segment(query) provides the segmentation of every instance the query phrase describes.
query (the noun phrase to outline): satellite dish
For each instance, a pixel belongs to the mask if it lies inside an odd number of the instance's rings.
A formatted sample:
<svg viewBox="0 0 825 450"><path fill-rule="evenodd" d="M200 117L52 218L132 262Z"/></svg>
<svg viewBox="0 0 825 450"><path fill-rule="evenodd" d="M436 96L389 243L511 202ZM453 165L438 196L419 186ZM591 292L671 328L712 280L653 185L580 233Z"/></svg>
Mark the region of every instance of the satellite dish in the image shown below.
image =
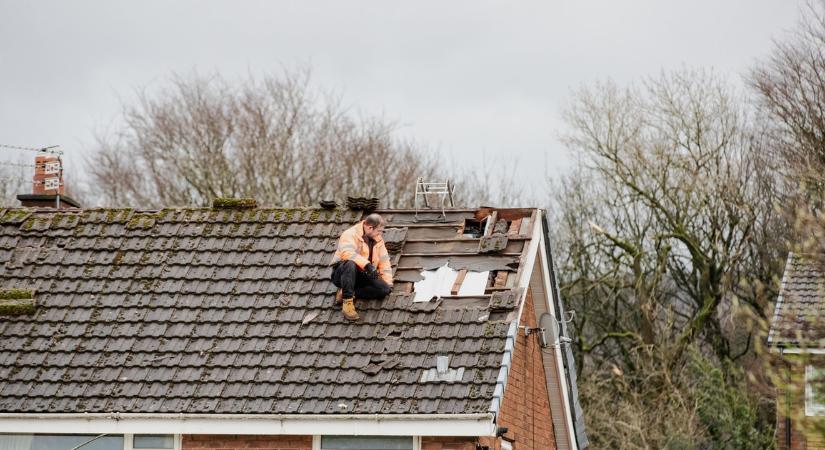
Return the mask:
<svg viewBox="0 0 825 450"><path fill-rule="evenodd" d="M547 336L552 341L552 345L557 345L557 338L559 335L559 326L557 320L549 313L543 313L539 319L539 328L541 329L542 347L549 347Z"/></svg>

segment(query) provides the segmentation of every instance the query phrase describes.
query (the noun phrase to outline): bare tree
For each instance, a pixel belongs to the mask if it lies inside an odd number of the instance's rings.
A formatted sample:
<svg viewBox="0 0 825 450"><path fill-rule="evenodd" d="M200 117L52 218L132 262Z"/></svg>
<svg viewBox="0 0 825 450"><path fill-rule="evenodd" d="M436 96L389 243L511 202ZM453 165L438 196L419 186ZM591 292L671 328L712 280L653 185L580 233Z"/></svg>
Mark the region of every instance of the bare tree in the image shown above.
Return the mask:
<svg viewBox="0 0 825 450"><path fill-rule="evenodd" d="M16 198L17 194L25 194L31 192L31 174L29 173L27 178L25 170L12 166L4 166L0 168L0 197L3 206L10 206L19 204Z"/></svg>
<svg viewBox="0 0 825 450"><path fill-rule="evenodd" d="M181 205L206 205L215 197L254 197L262 204L285 206L311 205L322 199L344 200L347 195L375 196L382 199L382 207L411 204L416 177L432 178L441 176L436 156L417 145L394 137L394 124L381 118L356 118L331 95L321 95L310 88L310 76L307 70L284 73L281 77L250 78L236 86L217 76L208 77L174 78L168 87L156 94L141 91L136 105L124 107L124 127L113 136L99 137L97 149L88 161L90 192L104 204L151 207Z"/></svg>
<svg viewBox="0 0 825 450"><path fill-rule="evenodd" d="M782 40L776 41L772 52L751 71L749 81L756 94L759 110L763 114L767 147L776 160L775 166L784 184L784 197L781 208L790 232L788 246L798 257L821 265L825 264L825 158L825 0L811 0L803 9L799 26ZM779 393L795 392L799 385L805 386L805 366L811 362L805 355L798 358L777 355L765 349L766 368ZM825 434L825 425L820 421L811 421L802 409L796 408L785 402L776 402L781 415L791 418L794 430L818 439ZM798 345L804 354L806 349L819 347L821 343L813 330L822 330L825 324L814 312L800 311L793 314L804 318L809 324L796 330ZM818 390L824 387L820 380Z"/></svg>
<svg viewBox="0 0 825 450"><path fill-rule="evenodd" d="M822 197L825 192L825 1L809 2L802 13L803 18L798 27L786 40L776 42L771 55L755 67L750 74L750 84L755 89L762 111L766 116L765 124L772 139L772 149L780 162L776 168L789 178L790 193L797 193L796 185L803 185L802 193L810 199L811 207L821 209L823 205Z"/></svg>
<svg viewBox="0 0 825 450"><path fill-rule="evenodd" d="M572 248L585 248L582 256L598 260L571 264L571 274L584 267L597 273L576 275L567 287L569 294L576 295L573 289L605 291L600 297L622 303L614 306L630 314L633 320L611 332L637 344L668 347L668 357L676 362L686 347L700 338L711 345L719 358L732 358L745 349L733 349L720 313L739 304L748 304L756 315L764 315L764 299L755 297L740 281L750 278L755 263L760 263L761 244L754 238L762 236L774 217L769 174L755 147L741 101L723 83L707 72L683 71L648 80L643 88L622 90L610 83L581 91L567 117L573 131L565 141L582 156L584 177L568 181L561 207L566 213L567 234L575 237Z"/></svg>
<svg viewBox="0 0 825 450"><path fill-rule="evenodd" d="M697 391L689 389L693 379L684 372L690 351L720 366L753 353L754 322L763 321L783 262L781 219L774 208L775 182L768 163L762 159L760 135L753 131L743 98L710 72L685 70L648 79L642 85L623 89L610 82L580 90L565 116L571 131L564 140L580 161L575 172L561 182L556 200L556 247L561 252L562 294L577 309L578 353L585 396L614 386L613 398L621 398L628 411L655 411L644 418L659 424L656 414L672 400L688 402L670 411L686 420L700 420L707 438L721 448L745 448L765 436L738 435L727 445L711 423L723 416L703 416L695 404ZM638 448L659 448L668 444L660 439L659 429L637 435ZM620 383L599 381L601 375L612 370L622 374ZM756 416L746 398L743 419L752 428ZM608 409L607 415L624 416L618 409ZM690 433L689 423L678 432ZM723 382L732 382L726 370Z"/></svg>
<svg viewBox="0 0 825 450"><path fill-rule="evenodd" d="M470 207L482 205L501 207L510 207L543 206L538 200L544 195L543 189L538 192L525 182L520 172L523 169L517 160L504 157L489 157L482 152L480 159L463 163L451 162L447 164L448 169L447 173L456 185L456 196L459 202L459 206L466 206Z"/></svg>

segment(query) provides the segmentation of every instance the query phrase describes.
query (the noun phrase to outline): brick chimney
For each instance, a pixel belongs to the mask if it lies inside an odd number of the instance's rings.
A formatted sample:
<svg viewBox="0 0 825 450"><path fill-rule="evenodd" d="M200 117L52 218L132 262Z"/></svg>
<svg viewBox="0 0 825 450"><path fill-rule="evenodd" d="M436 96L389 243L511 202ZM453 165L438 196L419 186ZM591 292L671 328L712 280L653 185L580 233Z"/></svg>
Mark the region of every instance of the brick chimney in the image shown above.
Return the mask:
<svg viewBox="0 0 825 450"><path fill-rule="evenodd" d="M36 156L35 161L35 168L33 178L32 194L21 194L16 197L24 207L49 207L54 208L58 207L62 209L73 208L79 208L80 204L73 199L64 195L63 169L60 157L53 155L46 155L44 156Z"/></svg>

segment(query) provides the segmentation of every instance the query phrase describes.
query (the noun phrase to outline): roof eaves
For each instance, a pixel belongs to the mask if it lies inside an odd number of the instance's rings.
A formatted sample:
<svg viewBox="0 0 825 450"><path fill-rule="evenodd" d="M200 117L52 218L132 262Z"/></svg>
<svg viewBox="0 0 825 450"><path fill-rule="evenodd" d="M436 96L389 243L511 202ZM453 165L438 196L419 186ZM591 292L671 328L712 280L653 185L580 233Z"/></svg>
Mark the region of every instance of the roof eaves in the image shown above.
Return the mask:
<svg viewBox="0 0 825 450"><path fill-rule="evenodd" d="M489 413L467 414L239 414L181 414L159 413L62 413L34 414L0 413L0 433L41 433L45 430L51 433L92 434L196 434L325 435L350 435L355 433L384 436L420 436L424 429L429 436L494 436L495 430L494 415Z"/></svg>

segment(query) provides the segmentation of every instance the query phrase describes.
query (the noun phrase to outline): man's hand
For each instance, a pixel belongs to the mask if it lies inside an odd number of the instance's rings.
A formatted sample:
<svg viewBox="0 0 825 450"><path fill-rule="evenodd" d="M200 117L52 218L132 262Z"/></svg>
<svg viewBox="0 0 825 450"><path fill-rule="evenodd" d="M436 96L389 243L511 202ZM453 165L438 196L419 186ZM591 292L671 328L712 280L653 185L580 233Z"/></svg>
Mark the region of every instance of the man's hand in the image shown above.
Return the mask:
<svg viewBox="0 0 825 450"><path fill-rule="evenodd" d="M376 268L372 263L368 263L364 268L365 274L372 279L377 279L378 277L378 272Z"/></svg>

